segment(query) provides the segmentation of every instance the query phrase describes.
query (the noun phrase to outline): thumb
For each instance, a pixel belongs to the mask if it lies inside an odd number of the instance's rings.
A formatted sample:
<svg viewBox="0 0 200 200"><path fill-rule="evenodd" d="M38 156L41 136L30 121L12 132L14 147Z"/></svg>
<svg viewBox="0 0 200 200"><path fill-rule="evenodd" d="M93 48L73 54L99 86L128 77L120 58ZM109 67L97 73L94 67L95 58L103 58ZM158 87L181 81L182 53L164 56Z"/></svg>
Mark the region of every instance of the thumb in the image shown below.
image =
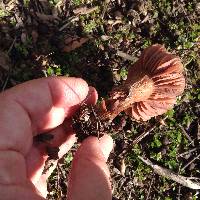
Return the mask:
<svg viewBox="0 0 200 200"><path fill-rule="evenodd" d="M70 172L69 178L68 199L69 200L112 200L112 195L110 177L108 166L106 165L106 161L113 147L113 142L111 136L105 135L99 140L95 137L90 137L83 141L82 145L78 150L72 163L72 168Z"/></svg>

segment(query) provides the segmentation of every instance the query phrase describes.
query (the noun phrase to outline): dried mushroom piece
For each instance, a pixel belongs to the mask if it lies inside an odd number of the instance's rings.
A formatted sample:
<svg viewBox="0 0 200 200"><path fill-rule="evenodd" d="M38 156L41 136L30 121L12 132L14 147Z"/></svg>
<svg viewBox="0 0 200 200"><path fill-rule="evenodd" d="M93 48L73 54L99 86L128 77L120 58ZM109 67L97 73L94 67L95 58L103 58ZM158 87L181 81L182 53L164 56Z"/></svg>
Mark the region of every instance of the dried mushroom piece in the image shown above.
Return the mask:
<svg viewBox="0 0 200 200"><path fill-rule="evenodd" d="M185 79L183 75L183 66L180 59L176 56L168 52L162 45L157 44L147 48L142 52L141 56L135 64L129 68L128 75L127 79L122 86L118 86L112 90L110 97L112 100L110 104L113 105L118 102L114 109L111 108L109 111L104 114L103 118L108 118L111 120L115 118L120 112L125 111L127 114L136 119L145 121L150 119L152 117L163 114L168 110L173 107L176 102L176 96L180 95L184 91L185 85Z"/></svg>

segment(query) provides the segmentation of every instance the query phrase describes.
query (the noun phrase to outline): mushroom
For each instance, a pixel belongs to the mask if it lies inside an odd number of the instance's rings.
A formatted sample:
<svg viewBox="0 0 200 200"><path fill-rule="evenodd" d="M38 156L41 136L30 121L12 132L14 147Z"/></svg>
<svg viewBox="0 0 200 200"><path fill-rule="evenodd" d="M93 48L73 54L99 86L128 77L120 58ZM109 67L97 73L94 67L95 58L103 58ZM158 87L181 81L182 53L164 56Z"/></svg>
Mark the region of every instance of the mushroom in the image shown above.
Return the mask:
<svg viewBox="0 0 200 200"><path fill-rule="evenodd" d="M101 119L109 119L111 122L120 112L125 111L129 116L133 117L137 120L141 120L145 121L148 120L152 117L163 114L168 110L172 108L176 102L176 97L181 94L184 90L185 84L185 79L183 73L183 66L179 57L175 56L168 52L163 46L159 44L155 44L145 49L136 63L131 66L128 71L128 75L127 79L121 86L117 86L111 91L109 100L103 101L103 106L104 110L102 114Z"/></svg>
<svg viewBox="0 0 200 200"><path fill-rule="evenodd" d="M176 97L184 91L185 83L185 79L183 75L183 65L178 57L168 52L162 45L156 44L145 49L136 63L131 66L128 71L128 76L126 81L124 81L122 85L114 87L111 92L109 98L102 101L100 105L90 106L83 104L80 109L73 118L73 123L72 125L80 140L81 140L90 135L98 136L98 137L110 131L110 122L120 113L124 111L129 115L137 120L141 120L145 121L150 119L152 117L163 114L169 109L173 107L176 102ZM87 116L85 117L79 117L81 116Z"/></svg>

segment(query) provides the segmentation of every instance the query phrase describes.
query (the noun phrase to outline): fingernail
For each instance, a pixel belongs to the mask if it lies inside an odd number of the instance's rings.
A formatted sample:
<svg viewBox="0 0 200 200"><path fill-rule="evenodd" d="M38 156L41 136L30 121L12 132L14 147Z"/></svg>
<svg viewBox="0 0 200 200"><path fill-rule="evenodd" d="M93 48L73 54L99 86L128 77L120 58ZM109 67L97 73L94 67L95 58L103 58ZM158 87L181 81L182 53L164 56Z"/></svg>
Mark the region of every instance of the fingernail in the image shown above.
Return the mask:
<svg viewBox="0 0 200 200"><path fill-rule="evenodd" d="M98 94L95 88L90 86L89 89L88 95L86 97L84 101L84 103L89 104L96 104L96 102L98 98Z"/></svg>

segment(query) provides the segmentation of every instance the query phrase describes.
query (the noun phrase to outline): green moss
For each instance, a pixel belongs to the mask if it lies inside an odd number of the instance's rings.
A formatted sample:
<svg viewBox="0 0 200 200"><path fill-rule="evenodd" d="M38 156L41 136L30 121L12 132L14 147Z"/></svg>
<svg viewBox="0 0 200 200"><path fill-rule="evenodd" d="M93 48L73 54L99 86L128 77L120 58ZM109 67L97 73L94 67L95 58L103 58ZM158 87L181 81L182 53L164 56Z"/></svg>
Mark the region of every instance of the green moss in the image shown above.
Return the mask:
<svg viewBox="0 0 200 200"><path fill-rule="evenodd" d="M72 3L76 6L78 6L82 4L83 2L83 0L73 0Z"/></svg>
<svg viewBox="0 0 200 200"><path fill-rule="evenodd" d="M85 33L89 33L93 32L94 28L95 29L97 25L95 21L92 20L84 26L84 31Z"/></svg>

